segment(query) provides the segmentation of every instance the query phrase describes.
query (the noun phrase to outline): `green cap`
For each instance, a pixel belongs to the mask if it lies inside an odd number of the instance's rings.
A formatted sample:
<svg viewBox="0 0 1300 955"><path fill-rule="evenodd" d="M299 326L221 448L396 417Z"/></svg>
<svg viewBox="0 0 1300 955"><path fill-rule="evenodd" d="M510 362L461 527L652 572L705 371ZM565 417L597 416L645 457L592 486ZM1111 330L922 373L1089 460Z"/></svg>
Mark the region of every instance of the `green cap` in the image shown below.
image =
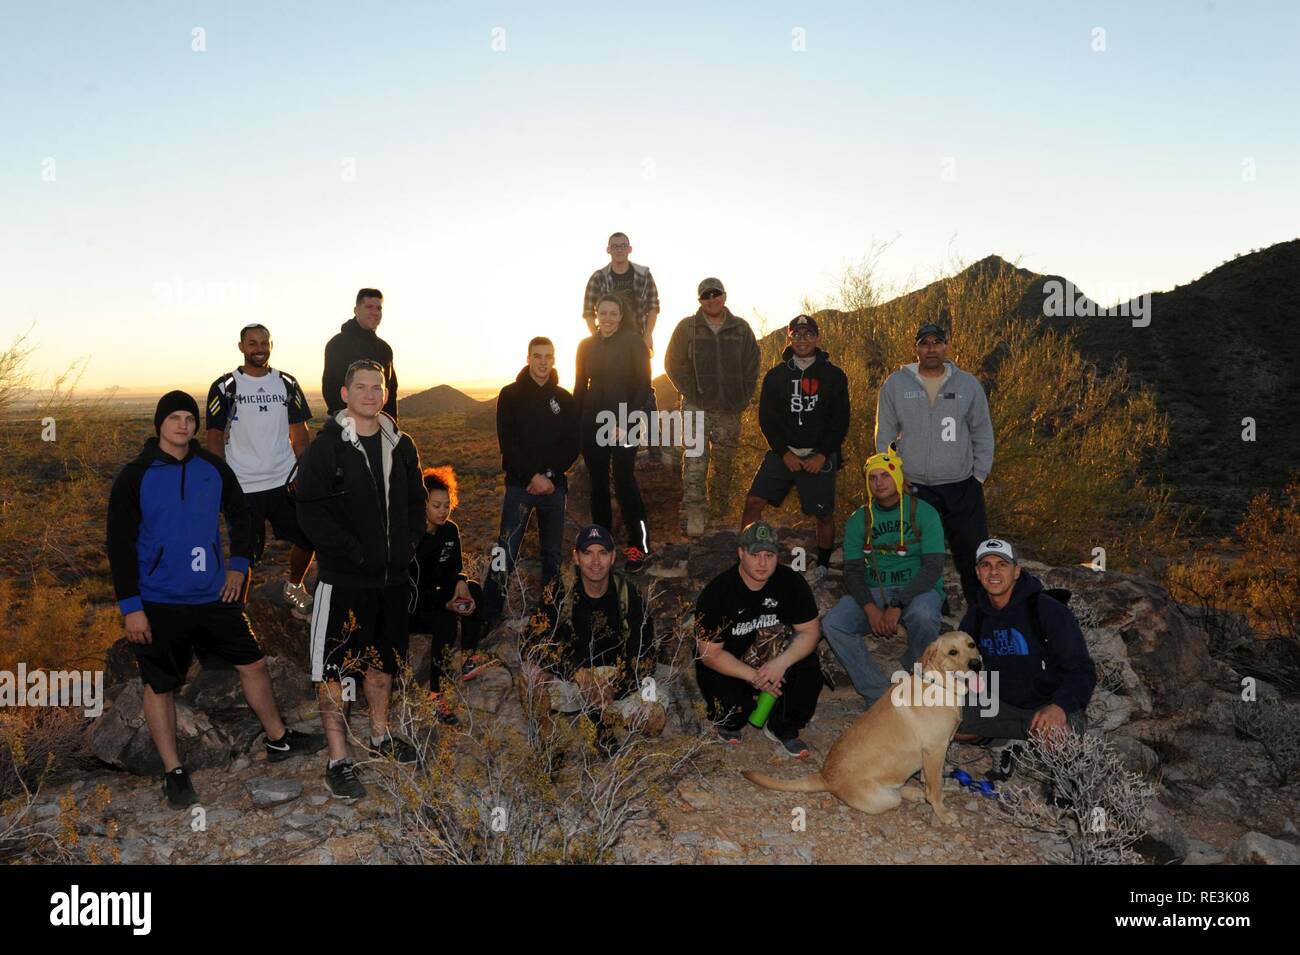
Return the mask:
<svg viewBox="0 0 1300 955"><path fill-rule="evenodd" d="M739 546L745 549L751 556L765 550L778 555L780 552L776 530L768 522L760 520L747 525L740 533Z"/></svg>

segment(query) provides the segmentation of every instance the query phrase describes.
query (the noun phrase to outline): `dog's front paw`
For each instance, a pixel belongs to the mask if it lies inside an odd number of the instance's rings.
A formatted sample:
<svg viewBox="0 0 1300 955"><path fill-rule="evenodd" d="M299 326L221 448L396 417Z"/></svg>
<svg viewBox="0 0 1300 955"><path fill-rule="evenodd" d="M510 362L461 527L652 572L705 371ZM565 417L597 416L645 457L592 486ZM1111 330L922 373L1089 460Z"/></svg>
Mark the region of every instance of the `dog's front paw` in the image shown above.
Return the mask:
<svg viewBox="0 0 1300 955"><path fill-rule="evenodd" d="M956 814L949 810L941 806L935 806L934 809L935 816L939 823L946 826L955 824L958 818Z"/></svg>

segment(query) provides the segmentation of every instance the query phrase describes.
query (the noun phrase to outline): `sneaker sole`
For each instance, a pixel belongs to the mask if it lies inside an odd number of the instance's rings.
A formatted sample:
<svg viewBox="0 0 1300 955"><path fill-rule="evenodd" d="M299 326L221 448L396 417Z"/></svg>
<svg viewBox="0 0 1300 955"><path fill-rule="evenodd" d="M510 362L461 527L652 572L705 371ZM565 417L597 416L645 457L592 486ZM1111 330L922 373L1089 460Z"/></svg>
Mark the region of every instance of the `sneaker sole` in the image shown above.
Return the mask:
<svg viewBox="0 0 1300 955"><path fill-rule="evenodd" d="M777 737L765 726L763 731L766 738L778 744L779 752L789 758L796 759L802 759L807 758L810 754L810 750L805 748L798 753L791 752L785 745L784 742Z"/></svg>
<svg viewBox="0 0 1300 955"><path fill-rule="evenodd" d="M360 793L353 795L344 794L335 792L327 783L327 788L332 798L345 802L354 802L364 797L366 794L364 790Z"/></svg>
<svg viewBox="0 0 1300 955"><path fill-rule="evenodd" d="M288 751L275 750L264 746L267 754L267 762L281 762L299 756L313 754L325 748L326 743L323 738L319 744L307 749L292 749Z"/></svg>

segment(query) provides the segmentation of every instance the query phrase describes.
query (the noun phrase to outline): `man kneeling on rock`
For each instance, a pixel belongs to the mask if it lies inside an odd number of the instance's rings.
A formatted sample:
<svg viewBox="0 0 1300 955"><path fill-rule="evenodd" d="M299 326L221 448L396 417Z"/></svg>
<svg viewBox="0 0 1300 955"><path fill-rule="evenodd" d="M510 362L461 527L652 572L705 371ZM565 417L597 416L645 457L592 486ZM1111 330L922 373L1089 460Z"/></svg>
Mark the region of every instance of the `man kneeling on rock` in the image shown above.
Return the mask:
<svg viewBox="0 0 1300 955"><path fill-rule="evenodd" d="M995 692L979 703L968 700L956 739L960 741L995 740L1023 740L1048 736L1067 726L1080 735L1086 727L1085 712L1096 684L1096 669L1074 613L1045 589L1039 579L1021 569L1011 544L998 538L982 542L976 550L976 573L981 586L975 606L969 609L958 627L976 640L989 678L996 674ZM1004 779L1012 770L1015 748L1005 748L997 770Z"/></svg>
<svg viewBox="0 0 1300 955"><path fill-rule="evenodd" d="M253 549L252 517L237 479L224 460L200 447L195 439L199 409L192 396L176 390L160 398L154 418L157 437L147 441L140 455L119 473L110 492L107 525L107 552L117 601L143 681L143 713L164 769L164 794L173 809L191 806L199 800L177 751L174 691L184 683L194 647L232 665L238 673L246 700L264 728L267 761L278 761L322 749L324 737L286 729L276 706L264 656L238 600ZM220 546L220 515L224 512L230 539L230 559L227 565Z"/></svg>
<svg viewBox="0 0 1300 955"><path fill-rule="evenodd" d="M663 731L667 719L665 687L642 679L653 672L654 628L639 593L620 571L614 570L615 545L609 530L594 523L581 529L576 539L572 565L563 569L552 585L547 587L529 632L521 640L522 671L516 684L544 737L552 731L551 713L583 714L599 724L601 744L608 750L612 744L612 728L618 725L656 737Z"/></svg>

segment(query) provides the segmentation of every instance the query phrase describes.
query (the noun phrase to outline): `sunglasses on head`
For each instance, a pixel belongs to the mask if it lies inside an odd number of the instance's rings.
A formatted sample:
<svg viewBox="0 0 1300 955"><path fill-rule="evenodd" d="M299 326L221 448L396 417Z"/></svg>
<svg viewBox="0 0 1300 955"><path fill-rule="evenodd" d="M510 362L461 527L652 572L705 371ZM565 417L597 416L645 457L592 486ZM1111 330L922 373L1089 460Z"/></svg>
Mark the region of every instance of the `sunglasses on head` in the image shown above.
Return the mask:
<svg viewBox="0 0 1300 955"><path fill-rule="evenodd" d="M699 297L701 301L711 300L720 297L725 293L717 290L709 290Z"/></svg>

